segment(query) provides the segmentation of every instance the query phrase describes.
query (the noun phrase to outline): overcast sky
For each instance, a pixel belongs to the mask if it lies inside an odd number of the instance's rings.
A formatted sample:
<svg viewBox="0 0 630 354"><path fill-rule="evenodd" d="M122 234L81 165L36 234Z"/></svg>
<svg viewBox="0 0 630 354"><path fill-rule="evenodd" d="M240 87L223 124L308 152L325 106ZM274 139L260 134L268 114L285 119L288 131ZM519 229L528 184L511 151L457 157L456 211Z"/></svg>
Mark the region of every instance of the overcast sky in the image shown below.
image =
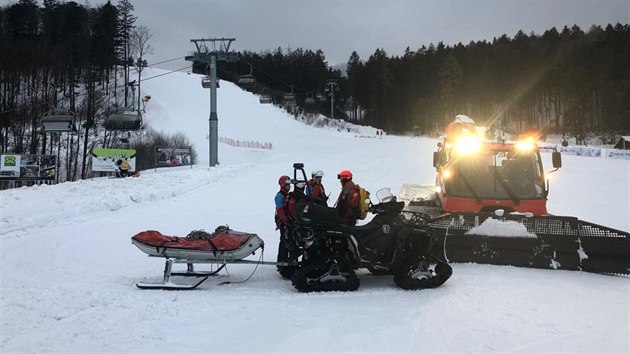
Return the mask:
<svg viewBox="0 0 630 354"><path fill-rule="evenodd" d="M148 58L150 64L183 56L194 50L191 38L235 37L232 49L259 51L268 49L287 48L322 49L330 65L346 63L352 51L356 51L364 61L378 48L383 48L390 55L401 55L407 46L414 50L424 45L441 41L448 45L486 39L490 40L503 34L513 37L519 29L540 34L554 26L559 29L576 24L586 31L593 24L604 26L609 23L630 23L630 0L552 1L542 0L536 1L492 0L480 1L359 0L331 1L313 0L213 0L131 0L138 25L146 25L153 35L151 42L155 53ZM183 67L187 64L183 60L168 63L169 68ZM88 4L97 5L107 1L91 0ZM14 1L0 0L3 5Z"/></svg>

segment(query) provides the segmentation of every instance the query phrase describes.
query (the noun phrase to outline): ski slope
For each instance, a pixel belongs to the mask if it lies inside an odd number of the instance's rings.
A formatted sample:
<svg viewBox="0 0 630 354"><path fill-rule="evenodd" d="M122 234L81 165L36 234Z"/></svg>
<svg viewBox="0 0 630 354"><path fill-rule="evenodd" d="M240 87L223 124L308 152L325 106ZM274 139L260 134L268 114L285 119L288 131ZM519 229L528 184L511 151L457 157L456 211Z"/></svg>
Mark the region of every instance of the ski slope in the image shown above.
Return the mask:
<svg viewBox="0 0 630 354"><path fill-rule="evenodd" d="M304 162L307 170L324 170L324 184L333 201L341 188L334 176L342 169L353 170L355 181L374 193L383 186L398 191L403 183L432 183L435 174L430 162L437 140L391 136L377 137L372 127L347 129L307 126L274 106L258 104L258 98L224 81L218 91L219 137L274 143L272 150L238 148L219 143L219 166L208 168L208 139L209 91L201 88L199 76L176 73L143 82L143 93L152 95L145 120L157 131L185 133L194 144L201 161L191 169L186 167L143 171L140 178L114 179L99 178L77 182L0 191L0 352L188 352L359 352L505 352L626 353L630 351L630 279L567 271L555 271L454 263L454 275L439 289L420 291L400 291L389 276L377 277L360 270L361 287L354 293L298 293L269 266L260 266L248 282L218 286L213 278L191 292L143 291L135 288L136 281L161 279L163 259L149 258L130 243L130 236L149 228L181 237L194 229L211 230L225 224L236 230L257 233L265 242L264 260L275 260L278 236L273 219L273 200L280 174L291 174L293 162ZM626 231L630 231L630 161L563 156L563 168L553 176L548 206L552 214L568 215ZM232 283L246 279L256 267L249 265L229 265L228 270ZM146 78L162 72L146 69ZM545 164L550 167L550 155L544 154Z"/></svg>

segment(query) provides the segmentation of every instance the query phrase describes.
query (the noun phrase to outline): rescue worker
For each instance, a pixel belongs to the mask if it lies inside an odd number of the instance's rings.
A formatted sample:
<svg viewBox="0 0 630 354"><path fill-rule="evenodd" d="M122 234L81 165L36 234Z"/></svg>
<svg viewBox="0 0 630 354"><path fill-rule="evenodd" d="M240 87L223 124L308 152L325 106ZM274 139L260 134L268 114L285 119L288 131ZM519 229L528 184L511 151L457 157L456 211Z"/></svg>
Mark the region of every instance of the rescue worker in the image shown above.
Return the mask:
<svg viewBox="0 0 630 354"><path fill-rule="evenodd" d="M281 238L284 238L284 234L289 221L286 212L286 205L291 186L291 180L289 176L284 175L279 178L278 182L280 189L277 193L275 197L275 221L277 228L275 228L280 230Z"/></svg>
<svg viewBox="0 0 630 354"><path fill-rule="evenodd" d="M314 170L312 173L312 178L307 182L306 191L306 195L309 196L314 203L323 205L327 206L328 197L325 193L324 187L322 183L323 171L319 170Z"/></svg>
<svg viewBox="0 0 630 354"><path fill-rule="evenodd" d="M280 231L280 237L277 258L277 262L286 262L288 258L289 252L287 248L287 244L290 244L287 239L288 235L289 219L287 212L287 204L291 186L291 180L289 176L284 175L279 178L278 183L280 188L275 197L275 217L276 229ZM277 267L278 272L282 275L283 267Z"/></svg>
<svg viewBox="0 0 630 354"><path fill-rule="evenodd" d="M360 215L360 196L358 188L352 180L353 176L351 171L345 170L340 172L337 176L341 183L342 189L336 202L335 207L339 216L347 220L349 224L354 226Z"/></svg>
<svg viewBox="0 0 630 354"><path fill-rule="evenodd" d="M284 242L280 242L277 261L279 262L291 262L296 261L300 253L300 251L293 239L294 229L294 224L296 213L296 205L309 199L304 192L306 181L294 181L294 190L287 196L287 216L288 222ZM297 269L296 266L277 266L277 270L284 279L290 279L293 274Z"/></svg>
<svg viewBox="0 0 630 354"><path fill-rule="evenodd" d="M292 227L292 221L295 220L296 212L296 205L301 202L308 201L309 197L305 194L305 190L307 183L306 181L295 181L294 190L290 194L288 198L288 214L290 221Z"/></svg>

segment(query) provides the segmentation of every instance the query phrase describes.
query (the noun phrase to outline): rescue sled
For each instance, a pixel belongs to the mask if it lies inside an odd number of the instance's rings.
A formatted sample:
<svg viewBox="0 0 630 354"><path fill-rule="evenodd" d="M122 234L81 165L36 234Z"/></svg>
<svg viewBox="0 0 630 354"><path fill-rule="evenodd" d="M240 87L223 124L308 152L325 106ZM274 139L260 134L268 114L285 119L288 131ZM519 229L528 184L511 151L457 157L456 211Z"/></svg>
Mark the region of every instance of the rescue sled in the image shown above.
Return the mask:
<svg viewBox="0 0 630 354"><path fill-rule="evenodd" d="M149 256L166 258L163 281L158 283L149 283L143 282L136 284L139 289L187 290L194 289L211 276L215 275L224 268L227 263L265 263L261 262L243 260L248 256L253 254L259 249L264 249L264 241L255 234L231 230L226 226L220 226L212 234L204 231L193 231L184 237L164 235L158 231L152 230L142 231L132 237L132 243ZM206 272L194 271L193 263L204 263L219 264L220 266L217 270ZM191 284L175 283L170 280L171 276L178 276L199 277L203 279ZM186 272L172 272L172 263L185 263L189 266Z"/></svg>

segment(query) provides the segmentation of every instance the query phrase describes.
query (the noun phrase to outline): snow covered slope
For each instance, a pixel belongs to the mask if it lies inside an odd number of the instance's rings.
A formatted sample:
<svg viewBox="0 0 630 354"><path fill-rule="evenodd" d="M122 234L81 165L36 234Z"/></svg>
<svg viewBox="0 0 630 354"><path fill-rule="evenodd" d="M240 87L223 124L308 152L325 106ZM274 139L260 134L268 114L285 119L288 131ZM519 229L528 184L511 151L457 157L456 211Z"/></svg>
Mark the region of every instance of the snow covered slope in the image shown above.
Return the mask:
<svg viewBox="0 0 630 354"><path fill-rule="evenodd" d="M340 190L335 175L344 168L353 170L356 181L372 192L387 186L397 192L403 183L432 183L434 175L430 160L437 141L423 138L377 137L370 127L355 133L306 126L275 107L258 103L258 98L222 81L218 99L219 135L229 138L273 143L273 150L246 149L219 144L219 167L207 168L209 91L201 88L199 76L176 73L143 82L143 93L153 96L147 108L147 123L158 130L185 133L195 144L201 162L193 167L143 171L141 178L88 180L72 183L0 191L0 352L462 352L629 352L630 292L628 278L563 271L551 271L455 263L453 277L439 289L411 292L398 289L391 279L360 271L361 287L356 293L299 294L269 266L261 266L246 283L220 286L212 279L192 292L139 291L134 284L142 279L160 279L163 259L148 258L131 244L130 237L141 230L156 229L166 234L183 235L194 229L210 230L227 223L232 229L256 233L266 242L264 260L275 260L278 235L273 220L273 201L279 175L292 173L292 162L304 162L308 171L316 168L325 171L324 183L333 200ZM564 156L564 167L554 176L548 209L556 215L570 215L626 231L630 230L629 161ZM252 273L253 265L228 266L231 281L243 280Z"/></svg>

